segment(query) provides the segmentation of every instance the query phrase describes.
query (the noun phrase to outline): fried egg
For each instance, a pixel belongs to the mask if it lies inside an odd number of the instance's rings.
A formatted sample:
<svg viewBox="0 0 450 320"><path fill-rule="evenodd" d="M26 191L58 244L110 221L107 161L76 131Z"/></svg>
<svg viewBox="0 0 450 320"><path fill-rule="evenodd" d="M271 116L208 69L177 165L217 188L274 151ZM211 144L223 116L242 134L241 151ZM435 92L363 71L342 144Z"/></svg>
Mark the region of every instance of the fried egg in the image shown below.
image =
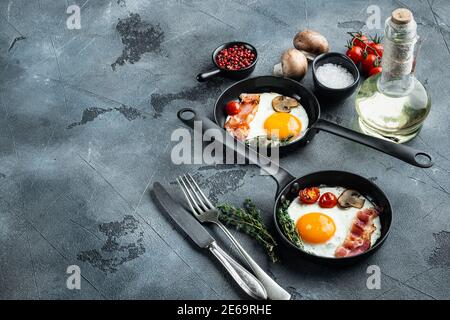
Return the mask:
<svg viewBox="0 0 450 320"><path fill-rule="evenodd" d="M304 250L312 254L325 257L335 257L335 251L343 243L351 229L352 224L357 212L367 208L373 208L374 206L366 197L363 208L359 209L353 207L344 209L337 206L330 208L321 208L318 201L313 204L303 204L298 197L292 201L287 211L289 215L294 222L298 233L303 242ZM374 245L377 240L381 237L381 227L380 218L376 217L373 222L376 228L371 237L371 245ZM319 187L321 195L327 192L331 192L338 197L346 189L342 187Z"/></svg>
<svg viewBox="0 0 450 320"><path fill-rule="evenodd" d="M290 113L276 112L272 106L272 100L276 97L281 95L277 93L262 93L260 96L260 100L257 112L252 122L250 122L250 128L247 140L255 138L259 136L278 136L279 140L284 140L294 136L293 140L300 138L304 133L308 127L308 116L305 110L301 105L292 109Z"/></svg>
<svg viewBox="0 0 450 320"><path fill-rule="evenodd" d="M276 97L281 95L277 93L260 93L260 99L257 111L253 119L249 124L249 131L246 140L251 140L258 137L276 137L281 141L291 138L293 139L289 141L294 141L303 136L308 127L309 123L308 115L302 105L297 106L299 107L292 108L289 113L277 112L272 108L272 100Z"/></svg>

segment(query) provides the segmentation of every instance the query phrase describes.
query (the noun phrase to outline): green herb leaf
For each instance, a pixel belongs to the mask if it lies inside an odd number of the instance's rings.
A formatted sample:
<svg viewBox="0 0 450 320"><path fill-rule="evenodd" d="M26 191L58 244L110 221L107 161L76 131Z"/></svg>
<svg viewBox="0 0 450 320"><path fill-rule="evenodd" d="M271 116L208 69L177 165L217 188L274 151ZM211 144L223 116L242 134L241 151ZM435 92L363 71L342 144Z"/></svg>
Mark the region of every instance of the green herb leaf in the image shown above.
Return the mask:
<svg viewBox="0 0 450 320"><path fill-rule="evenodd" d="M287 212L291 201L284 200L281 205L277 212L277 216L278 222L281 228L283 233L288 239L292 243L299 248L303 249L303 243L296 230L294 221L292 220Z"/></svg>
<svg viewBox="0 0 450 320"><path fill-rule="evenodd" d="M277 244L272 236L266 228L263 222L260 210L256 206L250 199L246 199L243 204L243 208L237 208L229 204L222 204L216 207L220 210L219 220L225 224L233 227L237 230L244 232L259 242L263 246L272 262L277 262L279 260L275 251Z"/></svg>

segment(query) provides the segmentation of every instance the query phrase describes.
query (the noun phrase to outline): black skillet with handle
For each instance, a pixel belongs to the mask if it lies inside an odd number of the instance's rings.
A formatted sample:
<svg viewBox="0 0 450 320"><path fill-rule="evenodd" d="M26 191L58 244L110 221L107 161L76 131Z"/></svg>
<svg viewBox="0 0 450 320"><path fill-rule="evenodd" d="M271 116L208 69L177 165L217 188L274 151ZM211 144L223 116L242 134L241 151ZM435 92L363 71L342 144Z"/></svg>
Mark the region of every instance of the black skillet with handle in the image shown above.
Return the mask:
<svg viewBox="0 0 450 320"><path fill-rule="evenodd" d="M433 165L432 158L429 154L405 145L396 144L389 141L376 138L357 132L320 118L320 104L314 95L306 88L298 82L291 79L271 76L261 76L243 80L234 84L224 91L217 100L214 109L214 121L223 129L227 116L225 109L227 102L234 100L239 100L239 96L243 93L256 93L273 92L297 99L304 108L309 118L309 125L304 135L299 139L287 144L280 146L280 152L284 154L300 147L307 145L314 137L318 131L324 131L353 141L370 147L392 156L417 167L427 168Z"/></svg>
<svg viewBox="0 0 450 320"><path fill-rule="evenodd" d="M200 121L202 126L195 126L195 128L212 135L217 143L219 142L242 157L244 157L251 163L255 164L272 176L277 183L277 191L275 195L275 202L273 216L275 223L276 229L285 244L300 255L317 262L335 265L347 265L361 260L373 253L383 244L387 237L389 232L392 220L392 209L389 201L387 197L379 187L369 180L361 176L351 173L343 171L321 171L296 178L276 163L240 142L231 138L231 136L214 122L205 117L198 116L194 110L189 108L185 108L178 111L178 116L184 123L193 128L196 121ZM308 187L321 185L334 186L338 186L359 191L365 197L371 201L380 211L381 236L371 248L363 253L354 256L338 258L318 256L307 252L293 244L284 234L277 217L279 211L286 199L292 202L298 195L299 190Z"/></svg>

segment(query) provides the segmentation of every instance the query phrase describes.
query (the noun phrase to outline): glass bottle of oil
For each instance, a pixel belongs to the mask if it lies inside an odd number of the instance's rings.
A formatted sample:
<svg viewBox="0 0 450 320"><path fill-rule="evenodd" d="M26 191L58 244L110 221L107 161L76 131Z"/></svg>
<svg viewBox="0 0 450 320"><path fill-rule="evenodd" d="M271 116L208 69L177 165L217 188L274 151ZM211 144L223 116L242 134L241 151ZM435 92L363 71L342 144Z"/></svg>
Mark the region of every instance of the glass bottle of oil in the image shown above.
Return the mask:
<svg viewBox="0 0 450 320"><path fill-rule="evenodd" d="M402 9L395 9L385 23L384 50L382 61L382 72L367 79L360 88L356 98L356 108L359 118L359 124L361 131L369 135L390 140L398 143L402 143L410 140L418 134L424 121L429 113L431 106L430 95L422 84L414 75L418 47L417 25L410 10Z"/></svg>

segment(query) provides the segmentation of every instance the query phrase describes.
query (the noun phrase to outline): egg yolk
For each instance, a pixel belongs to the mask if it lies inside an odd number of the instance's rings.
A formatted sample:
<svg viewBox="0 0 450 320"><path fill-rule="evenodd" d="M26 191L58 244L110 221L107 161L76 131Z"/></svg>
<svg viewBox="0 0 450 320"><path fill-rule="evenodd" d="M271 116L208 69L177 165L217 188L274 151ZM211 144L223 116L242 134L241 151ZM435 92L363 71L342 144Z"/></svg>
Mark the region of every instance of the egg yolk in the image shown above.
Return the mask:
<svg viewBox="0 0 450 320"><path fill-rule="evenodd" d="M300 120L296 117L288 113L274 113L265 120L264 127L269 137L276 137L281 140L285 140L299 135L301 131L302 126Z"/></svg>
<svg viewBox="0 0 450 320"><path fill-rule="evenodd" d="M321 213L314 212L303 215L296 223L297 231L299 234L303 241L310 243L323 243L327 241L334 235L336 228L334 221L330 217L326 215Z"/></svg>

